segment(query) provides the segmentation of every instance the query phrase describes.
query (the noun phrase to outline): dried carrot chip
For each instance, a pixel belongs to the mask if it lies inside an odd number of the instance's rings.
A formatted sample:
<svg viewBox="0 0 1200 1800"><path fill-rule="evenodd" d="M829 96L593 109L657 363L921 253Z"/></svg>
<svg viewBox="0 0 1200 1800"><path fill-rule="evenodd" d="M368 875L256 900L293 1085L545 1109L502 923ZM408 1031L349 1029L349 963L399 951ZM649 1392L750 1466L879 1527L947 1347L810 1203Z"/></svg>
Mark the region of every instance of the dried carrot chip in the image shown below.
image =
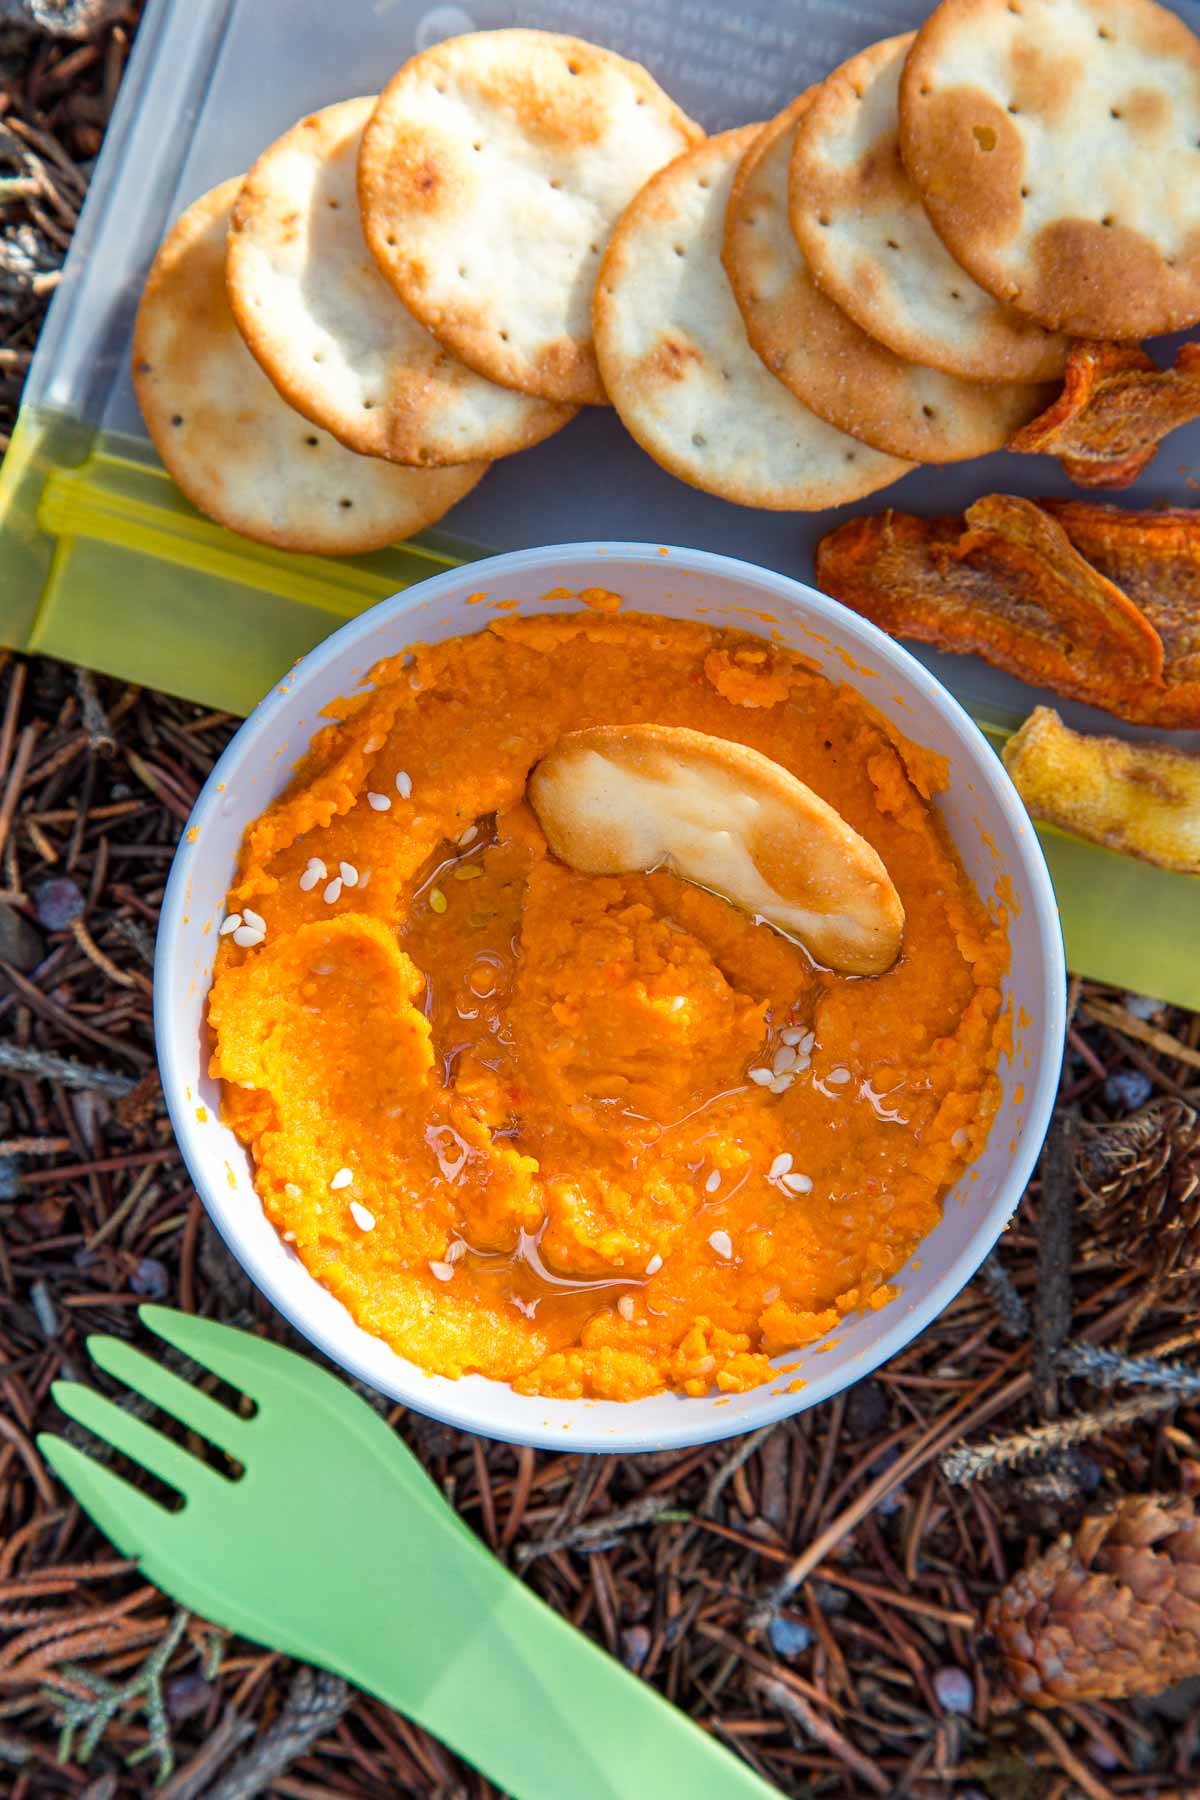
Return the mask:
<svg viewBox="0 0 1200 1800"><path fill-rule="evenodd" d="M1147 693L1141 721L1171 728L1200 727L1200 512L1182 508L1141 511L1083 501L1044 501L1041 506L1063 527L1078 551L1109 580L1119 586L1155 628L1163 644L1165 688L1155 696Z"/></svg>
<svg viewBox="0 0 1200 1800"><path fill-rule="evenodd" d="M924 520L892 511L853 520L822 539L817 552L817 585L890 632L958 652L972 652L1030 682L1137 720L1163 693L1163 646L1153 625L1120 588L1096 570L1073 545L1063 525L1032 501L996 494L974 504L963 519Z"/></svg>
<svg viewBox="0 0 1200 1800"><path fill-rule="evenodd" d="M1200 757L1165 745L1127 742L1110 737L1079 734L1065 726L1054 709L1039 706L1005 745L1002 754L1006 768L1032 817L1107 847L1172 870L1200 874Z"/></svg>
<svg viewBox="0 0 1200 1800"><path fill-rule="evenodd" d="M1075 343L1070 350L1061 393L1046 411L1014 433L1007 446L1012 451L1057 455L1067 476L1079 485L1120 489L1131 484L1152 461L1162 437L1200 414L1200 343L1182 345L1172 369L1162 370L1138 347L1108 343Z"/></svg>

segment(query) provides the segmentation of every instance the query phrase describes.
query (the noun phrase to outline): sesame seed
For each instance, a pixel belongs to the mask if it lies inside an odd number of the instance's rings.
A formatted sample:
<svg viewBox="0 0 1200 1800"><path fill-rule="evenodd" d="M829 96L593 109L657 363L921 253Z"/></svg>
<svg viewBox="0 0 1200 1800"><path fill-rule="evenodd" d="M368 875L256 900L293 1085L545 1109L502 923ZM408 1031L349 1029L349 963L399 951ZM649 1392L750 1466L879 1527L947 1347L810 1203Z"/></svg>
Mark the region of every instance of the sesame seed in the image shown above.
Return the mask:
<svg viewBox="0 0 1200 1800"><path fill-rule="evenodd" d="M406 772L402 770L396 773L395 782L395 787L400 796L405 799L410 798L412 791L412 783L411 776Z"/></svg>
<svg viewBox="0 0 1200 1800"><path fill-rule="evenodd" d="M775 1053L772 1065L773 1073L777 1075L787 1072L794 1066L797 1060L797 1051L789 1046L784 1046Z"/></svg>
<svg viewBox="0 0 1200 1800"><path fill-rule="evenodd" d="M728 1232L721 1230L715 1230L708 1238L709 1245L719 1256L726 1260L731 1259L733 1254L732 1242Z"/></svg>
<svg viewBox="0 0 1200 1800"><path fill-rule="evenodd" d="M767 1086L773 1081L773 1070L763 1067L749 1069L748 1074L749 1079L758 1085Z"/></svg>
<svg viewBox="0 0 1200 1800"><path fill-rule="evenodd" d="M246 924L265 935L266 925L262 917L257 913L246 907L243 913L243 919Z"/></svg>
<svg viewBox="0 0 1200 1800"><path fill-rule="evenodd" d="M649 1260L645 1269L645 1273L647 1277L652 1276L658 1272L663 1265L663 1257L659 1254L655 1253Z"/></svg>
<svg viewBox="0 0 1200 1800"><path fill-rule="evenodd" d="M827 1082L832 1085L843 1085L850 1080L850 1072L848 1068L838 1067L830 1071L826 1078Z"/></svg>
<svg viewBox="0 0 1200 1800"><path fill-rule="evenodd" d="M785 1073L773 1078L770 1083L770 1091L775 1094L783 1093L793 1084L794 1076L790 1073Z"/></svg>
<svg viewBox="0 0 1200 1800"><path fill-rule="evenodd" d="M329 1185L331 1190L340 1190L350 1185L354 1179L352 1170L347 1167L340 1167L331 1178Z"/></svg>
<svg viewBox="0 0 1200 1800"><path fill-rule="evenodd" d="M390 797L385 794L375 791L368 791L367 800L370 807L379 812L386 812L390 810L392 803Z"/></svg>
<svg viewBox="0 0 1200 1800"><path fill-rule="evenodd" d="M356 1225L364 1232L373 1230L376 1224L375 1215L368 1209L356 1201L350 1201L349 1208L351 1215Z"/></svg>
<svg viewBox="0 0 1200 1800"><path fill-rule="evenodd" d="M617 1302L617 1311L626 1322L632 1321L634 1314L634 1302L632 1296L625 1294L620 1297Z"/></svg>
<svg viewBox="0 0 1200 1800"><path fill-rule="evenodd" d="M807 1193L812 1191L813 1185L812 1179L802 1173L789 1173L782 1177L783 1183L789 1190L795 1193Z"/></svg>
<svg viewBox="0 0 1200 1800"><path fill-rule="evenodd" d="M334 904L340 899L342 891L342 881L340 876L332 879L325 888L323 895L324 902L330 905Z"/></svg>
<svg viewBox="0 0 1200 1800"><path fill-rule="evenodd" d="M445 895L440 889L435 887L430 891L429 902L431 910L440 915L447 911L448 903Z"/></svg>
<svg viewBox="0 0 1200 1800"><path fill-rule="evenodd" d="M324 876L324 871L310 865L299 878L299 886L302 891L307 892L311 891Z"/></svg>
<svg viewBox="0 0 1200 1800"><path fill-rule="evenodd" d="M781 1040L785 1045L794 1046L800 1043L804 1035L803 1028L787 1028L780 1033Z"/></svg>
<svg viewBox="0 0 1200 1800"><path fill-rule="evenodd" d="M714 1169L709 1175L706 1181L705 1186L706 1191L710 1193L714 1193L720 1188L722 1177L720 1171Z"/></svg>
<svg viewBox="0 0 1200 1800"><path fill-rule="evenodd" d="M359 878L358 869L352 864L344 861L339 864L339 871L342 881L347 888L355 888L358 884Z"/></svg>
<svg viewBox="0 0 1200 1800"><path fill-rule="evenodd" d="M429 1266L431 1272L438 1281L448 1282L454 1278L454 1267L450 1263L442 1261L430 1261Z"/></svg>
<svg viewBox="0 0 1200 1800"><path fill-rule="evenodd" d="M384 740L378 736L372 736L364 743L363 748L364 754L370 755L375 753L382 747Z"/></svg>
<svg viewBox="0 0 1200 1800"><path fill-rule="evenodd" d="M793 1154L786 1152L781 1152L774 1159L769 1169L768 1178L773 1181L784 1175L791 1169L793 1162Z"/></svg>
<svg viewBox="0 0 1200 1800"><path fill-rule="evenodd" d="M225 918L219 929L219 936L225 936L237 931L242 923L242 915L238 913L232 913Z"/></svg>
<svg viewBox="0 0 1200 1800"><path fill-rule="evenodd" d="M811 1052L815 1042L815 1031L809 1030L804 1034L799 1043L799 1048L804 1052Z"/></svg>
<svg viewBox="0 0 1200 1800"><path fill-rule="evenodd" d="M465 846L471 843L478 836L478 827L472 824L466 828L457 840L460 846Z"/></svg>
<svg viewBox="0 0 1200 1800"><path fill-rule="evenodd" d="M233 932L233 942L240 947L248 948L257 946L265 940L263 933L247 925L242 925Z"/></svg>
<svg viewBox="0 0 1200 1800"><path fill-rule="evenodd" d="M309 858L306 868L316 870L319 878L323 879L327 874L326 866L324 862L321 858L314 855Z"/></svg>

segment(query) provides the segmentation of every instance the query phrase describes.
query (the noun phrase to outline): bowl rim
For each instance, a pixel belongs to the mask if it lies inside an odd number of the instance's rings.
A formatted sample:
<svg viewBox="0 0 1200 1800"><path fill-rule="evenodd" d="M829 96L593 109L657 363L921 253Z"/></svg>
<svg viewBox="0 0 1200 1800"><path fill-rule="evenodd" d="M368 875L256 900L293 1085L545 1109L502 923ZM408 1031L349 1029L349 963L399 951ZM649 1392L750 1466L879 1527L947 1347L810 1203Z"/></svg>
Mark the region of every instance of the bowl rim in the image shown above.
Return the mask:
<svg viewBox="0 0 1200 1800"><path fill-rule="evenodd" d="M775 1423L845 1391L905 1348L966 1286L1010 1222L1034 1170L1054 1110L1066 1031L1067 968L1062 930L1051 878L1037 835L999 757L961 703L920 660L870 621L798 579L731 556L672 545L597 539L549 544L473 560L432 575L365 609L325 638L278 679L243 721L207 778L181 832L164 891L153 968L155 1048L167 1111L188 1175L225 1244L256 1287L296 1330L342 1372L442 1423L502 1441L586 1453L628 1453L704 1445ZM511 1384L482 1376L436 1387L420 1366L394 1352L404 1379L387 1385L359 1352L356 1335L380 1343L341 1308L354 1334L348 1344L297 1305L245 1242L220 1185L205 1174L208 1159L178 1061L168 991L187 904L188 860L183 851L217 810L231 778L287 705L337 657L374 636L414 606L435 601L469 581L482 587L568 561L598 563L598 574L630 560L760 590L778 605L798 602L813 616L920 686L928 704L975 755L992 800L1005 816L1022 857L1021 876L1049 977L1038 1029L1046 1057L1029 1098L1020 1142L970 1240L921 1300L904 1309L846 1366L815 1372L796 1393L767 1382L751 1393L751 1411L729 1418L721 1408L680 1395L679 1424L649 1429L638 1423L641 1401L616 1402L628 1416L628 1429L587 1430L589 1400L557 1402L576 1409L578 1422L565 1437L561 1425L518 1426L488 1413L486 1395L496 1389L513 1396ZM383 649L368 659L368 668L391 652ZM522 1400L554 1404L542 1396L518 1396Z"/></svg>

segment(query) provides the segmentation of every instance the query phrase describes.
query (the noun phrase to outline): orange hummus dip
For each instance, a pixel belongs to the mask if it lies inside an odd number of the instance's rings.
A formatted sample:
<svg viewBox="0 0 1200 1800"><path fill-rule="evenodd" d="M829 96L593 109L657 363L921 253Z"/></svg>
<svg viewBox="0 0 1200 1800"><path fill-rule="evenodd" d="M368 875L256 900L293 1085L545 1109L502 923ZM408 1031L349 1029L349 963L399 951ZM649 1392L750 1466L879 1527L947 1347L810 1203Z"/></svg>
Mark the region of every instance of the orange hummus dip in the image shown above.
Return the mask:
<svg viewBox="0 0 1200 1800"><path fill-rule="evenodd" d="M208 1007L225 1118L252 1153L263 1207L287 1243L362 1326L432 1373L482 1372L527 1393L626 1400L658 1392L743 1391L772 1377L771 1360L823 1335L846 1313L887 1303L891 1278L940 1217L942 1196L983 1144L996 1108L1006 925L982 907L928 798L946 781L941 759L905 741L851 689L828 681L797 655L742 631L596 612L512 619L378 665L369 691L337 704L285 794L246 831ZM823 970L791 939L665 870L622 877L581 876L552 859L524 794L529 771L563 733L597 723L682 725L754 747L801 777L880 852L907 913L901 959L883 976L857 979Z"/></svg>

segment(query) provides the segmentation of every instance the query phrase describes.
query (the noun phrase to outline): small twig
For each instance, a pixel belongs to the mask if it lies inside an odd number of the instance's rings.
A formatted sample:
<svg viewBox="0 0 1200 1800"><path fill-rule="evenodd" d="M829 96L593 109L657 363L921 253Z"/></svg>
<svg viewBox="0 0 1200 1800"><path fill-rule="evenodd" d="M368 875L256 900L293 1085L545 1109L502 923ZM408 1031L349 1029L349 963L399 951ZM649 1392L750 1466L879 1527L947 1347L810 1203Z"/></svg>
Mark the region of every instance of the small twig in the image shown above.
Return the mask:
<svg viewBox="0 0 1200 1800"><path fill-rule="evenodd" d="M597 1519L589 1519L558 1533L517 1547L514 1560L521 1568L537 1558L559 1550L584 1548L606 1541L624 1531L660 1518L666 1512L677 1518L681 1516L667 1494L640 1495L626 1506L608 1513Z"/></svg>
<svg viewBox="0 0 1200 1800"><path fill-rule="evenodd" d="M93 676L87 669L76 666L73 671L75 682L81 705L81 719L91 750L106 757L115 754L117 742L96 688Z"/></svg>
<svg viewBox="0 0 1200 1800"><path fill-rule="evenodd" d="M1033 1401L1041 1418L1054 1419L1059 1411L1056 1353L1070 1333L1072 1305L1070 1276L1075 1185L1077 1114L1066 1109L1055 1113L1041 1162L1041 1200L1038 1219L1037 1285L1035 1291L1033 1358Z"/></svg>
<svg viewBox="0 0 1200 1800"><path fill-rule="evenodd" d="M95 1090L118 1100L130 1093L137 1084L135 1079L116 1072L82 1063L28 1046L0 1042L0 1069L13 1074L42 1078L73 1088Z"/></svg>
<svg viewBox="0 0 1200 1800"><path fill-rule="evenodd" d="M1052 1453L1178 1404L1179 1394L1153 1392L1097 1411L1060 1419L978 1445L963 1445L947 1452L938 1460L942 1473L950 1482L965 1483L998 1473L1027 1459Z"/></svg>
<svg viewBox="0 0 1200 1800"><path fill-rule="evenodd" d="M860 1752L827 1720L799 1694L779 1680L761 1679L755 1683L765 1700L798 1723L806 1734L820 1742L863 1782L876 1793L885 1794L892 1792L892 1785L877 1765Z"/></svg>
<svg viewBox="0 0 1200 1800"><path fill-rule="evenodd" d="M351 1703L351 1690L341 1678L328 1672L301 1667L293 1680L281 1715L253 1746L206 1795L204 1800L249 1800L268 1791L293 1762L304 1756L316 1742L334 1729Z"/></svg>
<svg viewBox="0 0 1200 1800"><path fill-rule="evenodd" d="M173 1767L174 1755L161 1683L168 1664L188 1625L189 1613L178 1610L165 1633L130 1679L118 1686L77 1664L64 1664L49 1677L51 1687L67 1688L57 1702L60 1716L60 1761L88 1762L112 1719L129 1703L139 1699L146 1714L149 1736L148 1743L126 1760L130 1762L152 1755L158 1759L158 1780L164 1781ZM84 1688L87 1699L72 1689ZM72 1749L76 1733L82 1734Z"/></svg>
<svg viewBox="0 0 1200 1800"><path fill-rule="evenodd" d="M1180 1363L1163 1362L1153 1357L1132 1357L1115 1350L1087 1344L1068 1344L1058 1353L1058 1364L1064 1371L1088 1378L1096 1384L1110 1387L1118 1383L1168 1391L1181 1398L1200 1395L1200 1371Z"/></svg>
<svg viewBox="0 0 1200 1800"><path fill-rule="evenodd" d="M1002 1327L1008 1336L1022 1342L1029 1336L1031 1325L1029 1310L1002 1261L997 1247L991 1252L980 1267L979 1278L987 1290L996 1308Z"/></svg>

